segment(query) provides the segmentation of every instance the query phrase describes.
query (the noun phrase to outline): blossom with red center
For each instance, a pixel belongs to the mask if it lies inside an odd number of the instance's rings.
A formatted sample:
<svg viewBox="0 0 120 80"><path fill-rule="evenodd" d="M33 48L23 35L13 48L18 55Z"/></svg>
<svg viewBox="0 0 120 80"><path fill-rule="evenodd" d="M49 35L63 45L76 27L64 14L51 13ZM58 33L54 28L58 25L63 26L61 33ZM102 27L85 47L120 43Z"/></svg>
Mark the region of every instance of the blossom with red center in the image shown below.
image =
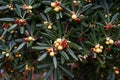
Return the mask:
<svg viewBox="0 0 120 80"><path fill-rule="evenodd" d="M112 28L112 25L108 25L103 27L105 28L103 29L108 30Z"/></svg>
<svg viewBox="0 0 120 80"><path fill-rule="evenodd" d="M23 19L17 19L16 18L15 23L19 25L17 26L26 26L27 25L27 21Z"/></svg>
<svg viewBox="0 0 120 80"><path fill-rule="evenodd" d="M64 48L68 47L67 46L67 40L66 39L62 39L62 42L61 40L60 45Z"/></svg>
<svg viewBox="0 0 120 80"><path fill-rule="evenodd" d="M15 22L17 25L19 23L19 19L16 19Z"/></svg>
<svg viewBox="0 0 120 80"><path fill-rule="evenodd" d="M55 4L56 2L56 6L60 6L60 2L56 1Z"/></svg>
<svg viewBox="0 0 120 80"><path fill-rule="evenodd" d="M29 7L25 4L22 6L23 10L27 10Z"/></svg>

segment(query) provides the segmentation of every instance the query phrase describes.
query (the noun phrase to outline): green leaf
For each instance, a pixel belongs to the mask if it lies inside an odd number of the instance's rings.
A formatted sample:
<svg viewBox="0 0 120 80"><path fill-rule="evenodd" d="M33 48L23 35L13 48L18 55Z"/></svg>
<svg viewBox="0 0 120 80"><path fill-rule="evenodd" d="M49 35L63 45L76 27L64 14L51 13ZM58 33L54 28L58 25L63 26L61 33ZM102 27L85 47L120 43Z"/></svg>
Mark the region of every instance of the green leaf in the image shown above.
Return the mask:
<svg viewBox="0 0 120 80"><path fill-rule="evenodd" d="M57 69L58 68L54 69L54 80L57 80Z"/></svg>
<svg viewBox="0 0 120 80"><path fill-rule="evenodd" d="M18 64L20 65L14 68L15 70L23 68L25 65L23 62L22 64Z"/></svg>
<svg viewBox="0 0 120 80"><path fill-rule="evenodd" d="M43 27L43 24L36 24L37 27Z"/></svg>
<svg viewBox="0 0 120 80"><path fill-rule="evenodd" d="M60 17L59 13L56 13L56 19L60 19Z"/></svg>
<svg viewBox="0 0 120 80"><path fill-rule="evenodd" d="M23 48L26 43L24 42L22 43L21 43L15 51L16 52L17 52L21 49Z"/></svg>
<svg viewBox="0 0 120 80"><path fill-rule="evenodd" d="M84 12L92 6L92 4L88 4L82 7L84 8L80 9L79 8L79 12L78 10L79 14L80 14Z"/></svg>
<svg viewBox="0 0 120 80"><path fill-rule="evenodd" d="M115 80L115 73L113 72L111 72L109 76L108 80Z"/></svg>
<svg viewBox="0 0 120 80"><path fill-rule="evenodd" d="M15 7L15 12L16 12L18 16L22 17L21 14L20 6L17 4L15 4L16 8Z"/></svg>
<svg viewBox="0 0 120 80"><path fill-rule="evenodd" d="M59 12L60 19L61 18L63 18L63 16L62 12Z"/></svg>
<svg viewBox="0 0 120 80"><path fill-rule="evenodd" d="M10 31L17 27L17 24L12 25L9 29L8 27L7 31Z"/></svg>
<svg viewBox="0 0 120 80"><path fill-rule="evenodd" d="M66 52L62 51L59 51L60 54L67 60L69 60L69 58Z"/></svg>
<svg viewBox="0 0 120 80"><path fill-rule="evenodd" d="M56 25L58 30L59 36L60 38L63 32L62 31L62 30L61 26L60 21L57 21L57 25Z"/></svg>
<svg viewBox="0 0 120 80"><path fill-rule="evenodd" d="M0 41L0 45L5 49L7 48L7 46L4 42Z"/></svg>
<svg viewBox="0 0 120 80"><path fill-rule="evenodd" d="M48 4L47 5L51 3L52 2L48 0L47 0L40 1L44 4Z"/></svg>
<svg viewBox="0 0 120 80"><path fill-rule="evenodd" d="M7 30L4 30L1 36L5 36L7 32Z"/></svg>
<svg viewBox="0 0 120 80"><path fill-rule="evenodd" d="M89 41L85 41L86 44L89 45L95 45Z"/></svg>
<svg viewBox="0 0 120 80"><path fill-rule="evenodd" d="M40 13L40 15L46 22L47 20L46 16L42 13Z"/></svg>
<svg viewBox="0 0 120 80"><path fill-rule="evenodd" d="M40 64L42 65L38 65L37 68L39 69L48 67L52 64Z"/></svg>
<svg viewBox="0 0 120 80"><path fill-rule="evenodd" d="M77 61L78 61L78 59L74 53L70 48L68 48L66 49L71 56Z"/></svg>
<svg viewBox="0 0 120 80"><path fill-rule="evenodd" d="M39 46L33 46L32 49L40 50L44 50L45 49L49 47Z"/></svg>
<svg viewBox="0 0 120 80"><path fill-rule="evenodd" d="M49 7L45 9L44 12L45 13L49 13L52 9L53 8Z"/></svg>
<svg viewBox="0 0 120 80"><path fill-rule="evenodd" d="M37 42L37 45L42 46L50 47L48 46L50 45L43 43L41 43Z"/></svg>
<svg viewBox="0 0 120 80"><path fill-rule="evenodd" d="M13 18L0 18L0 21L15 21L15 19Z"/></svg>
<svg viewBox="0 0 120 80"><path fill-rule="evenodd" d="M83 48L81 47L75 43L71 42L68 42L68 44L72 47L77 50L81 50Z"/></svg>
<svg viewBox="0 0 120 80"><path fill-rule="evenodd" d="M58 78L61 80L63 77L63 75L60 69L58 67L57 70Z"/></svg>
<svg viewBox="0 0 120 80"><path fill-rule="evenodd" d="M49 38L47 39L55 40L56 38L54 35L45 33L41 33L44 37Z"/></svg>
<svg viewBox="0 0 120 80"><path fill-rule="evenodd" d="M34 3L34 0L28 0L30 5Z"/></svg>
<svg viewBox="0 0 120 80"><path fill-rule="evenodd" d="M26 27L22 26L20 28L20 33L23 34L24 34L25 30L25 28Z"/></svg>
<svg viewBox="0 0 120 80"><path fill-rule="evenodd" d="M53 72L53 68L51 68L46 75L43 80L48 80L48 79L52 73Z"/></svg>
<svg viewBox="0 0 120 80"><path fill-rule="evenodd" d="M0 54L0 59L4 57L4 54Z"/></svg>
<svg viewBox="0 0 120 80"><path fill-rule="evenodd" d="M101 12L98 12L99 15L102 20L106 23L107 22L104 16Z"/></svg>
<svg viewBox="0 0 120 80"><path fill-rule="evenodd" d="M36 24L34 20L31 25L31 30L30 31L31 35L33 35L35 31L35 26Z"/></svg>
<svg viewBox="0 0 120 80"><path fill-rule="evenodd" d="M39 57L37 60L37 61L41 61L47 57L47 53L44 53L40 56Z"/></svg>
<svg viewBox="0 0 120 80"><path fill-rule="evenodd" d="M74 76L70 71L59 65L60 68L67 74L71 77L74 78Z"/></svg>
<svg viewBox="0 0 120 80"><path fill-rule="evenodd" d="M35 8L40 6L42 4L38 3L40 4L35 4L31 7Z"/></svg>
<svg viewBox="0 0 120 80"><path fill-rule="evenodd" d="M28 76L27 80L31 80L32 78L32 71L30 71L28 72Z"/></svg>
<svg viewBox="0 0 120 80"><path fill-rule="evenodd" d="M57 60L55 55L53 58L54 67L57 68Z"/></svg>
<svg viewBox="0 0 120 80"><path fill-rule="evenodd" d="M101 27L101 26L105 26L103 24L99 22L94 22Z"/></svg>
<svg viewBox="0 0 120 80"><path fill-rule="evenodd" d="M65 62L65 60L63 56L61 56L61 64L64 64Z"/></svg>
<svg viewBox="0 0 120 80"><path fill-rule="evenodd" d="M119 17L119 13L115 13L117 14L114 14L111 20L111 23L117 18Z"/></svg>
<svg viewBox="0 0 120 80"><path fill-rule="evenodd" d="M8 8L8 6L2 6L1 5L0 10L4 10Z"/></svg>

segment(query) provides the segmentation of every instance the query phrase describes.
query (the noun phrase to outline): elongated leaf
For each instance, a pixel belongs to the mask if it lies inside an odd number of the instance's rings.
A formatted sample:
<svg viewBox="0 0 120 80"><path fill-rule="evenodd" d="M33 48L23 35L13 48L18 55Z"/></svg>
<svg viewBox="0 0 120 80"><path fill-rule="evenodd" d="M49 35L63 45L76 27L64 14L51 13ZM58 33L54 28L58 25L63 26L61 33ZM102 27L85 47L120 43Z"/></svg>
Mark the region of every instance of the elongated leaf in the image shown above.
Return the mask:
<svg viewBox="0 0 120 80"><path fill-rule="evenodd" d="M57 69L58 78L61 80L63 77L61 70L58 68Z"/></svg>
<svg viewBox="0 0 120 80"><path fill-rule="evenodd" d="M16 44L17 43L13 40L12 39L9 43L9 48L12 49Z"/></svg>
<svg viewBox="0 0 120 80"><path fill-rule="evenodd" d="M62 51L59 51L62 56L67 60L69 60L69 58L66 52Z"/></svg>
<svg viewBox="0 0 120 80"><path fill-rule="evenodd" d="M106 23L107 23L107 22L104 16L101 12L98 12L101 19Z"/></svg>
<svg viewBox="0 0 120 80"><path fill-rule="evenodd" d="M57 27L59 35L60 38L62 34L63 33L61 29L61 25L59 20L57 23Z"/></svg>
<svg viewBox="0 0 120 80"><path fill-rule="evenodd" d="M71 56L77 61L78 61L78 59L74 53L70 48L68 48L66 49Z"/></svg>
<svg viewBox="0 0 120 80"><path fill-rule="evenodd" d="M1 36L5 36L7 32L7 30L4 30Z"/></svg>
<svg viewBox="0 0 120 80"><path fill-rule="evenodd" d="M14 21L16 19L12 18L0 18L0 21Z"/></svg>
<svg viewBox="0 0 120 80"><path fill-rule="evenodd" d="M42 46L48 46L48 44L42 43L37 42L37 45Z"/></svg>
<svg viewBox="0 0 120 80"><path fill-rule="evenodd" d="M14 68L15 70L23 68L25 65L24 63Z"/></svg>
<svg viewBox="0 0 120 80"><path fill-rule="evenodd" d="M23 34L24 34L25 30L25 28L26 27L22 26L20 28L20 33Z"/></svg>
<svg viewBox="0 0 120 80"><path fill-rule="evenodd" d="M40 15L46 22L47 20L46 16L42 13L40 13Z"/></svg>
<svg viewBox="0 0 120 80"><path fill-rule="evenodd" d="M48 67L52 64L41 64L43 65L38 65L37 68L39 69Z"/></svg>
<svg viewBox="0 0 120 80"><path fill-rule="evenodd" d="M68 42L68 44L72 47L77 50L81 50L83 48L81 47L75 43L71 42Z"/></svg>
<svg viewBox="0 0 120 80"><path fill-rule="evenodd" d="M29 2L29 4L33 4L34 2L34 0L28 0Z"/></svg>
<svg viewBox="0 0 120 80"><path fill-rule="evenodd" d="M31 80L32 78L32 71L30 71L28 72L28 76L27 80Z"/></svg>
<svg viewBox="0 0 120 80"><path fill-rule="evenodd" d="M42 35L49 39L54 40L56 39L56 37L50 34L45 33L41 33Z"/></svg>
<svg viewBox="0 0 120 80"><path fill-rule="evenodd" d="M21 49L23 48L26 43L24 42L22 43L21 43L15 51L16 52L17 52Z"/></svg>
<svg viewBox="0 0 120 80"><path fill-rule="evenodd" d="M17 27L17 24L15 24L11 26L7 31L10 31Z"/></svg>
<svg viewBox="0 0 120 80"><path fill-rule="evenodd" d="M65 60L63 56L61 56L61 64L64 64L65 62Z"/></svg>
<svg viewBox="0 0 120 80"><path fill-rule="evenodd" d="M6 46L5 43L1 41L0 40L0 44L4 49L7 48L7 44Z"/></svg>
<svg viewBox="0 0 120 80"><path fill-rule="evenodd" d="M55 55L53 58L54 67L57 68L57 60Z"/></svg>
<svg viewBox="0 0 120 80"><path fill-rule="evenodd" d="M0 59L4 57L4 55L2 54L0 54Z"/></svg>
<svg viewBox="0 0 120 80"><path fill-rule="evenodd" d="M45 49L49 47L37 46L33 46L32 49L40 50L44 50Z"/></svg>
<svg viewBox="0 0 120 80"><path fill-rule="evenodd" d="M57 80L57 69L54 69L54 80Z"/></svg>
<svg viewBox="0 0 120 80"><path fill-rule="evenodd" d="M61 69L67 74L71 77L74 78L74 75L67 69L66 69L63 67L59 65L60 69Z"/></svg>
<svg viewBox="0 0 120 80"><path fill-rule="evenodd" d="M15 9L15 13L16 11L17 15L21 17L21 13L20 6L17 4L15 4L16 8Z"/></svg>
<svg viewBox="0 0 120 80"><path fill-rule="evenodd" d="M101 26L106 26L104 25L103 24L99 22L94 22L98 25Z"/></svg>
<svg viewBox="0 0 120 80"><path fill-rule="evenodd" d="M51 1L47 0L43 0L42 2L43 4L47 4L47 5L51 3Z"/></svg>
<svg viewBox="0 0 120 80"><path fill-rule="evenodd" d="M1 6L0 9L1 10L7 9L9 7L7 6Z"/></svg>
<svg viewBox="0 0 120 80"><path fill-rule="evenodd" d="M48 79L52 73L53 72L53 68L51 68L46 75L43 80L48 80Z"/></svg>
<svg viewBox="0 0 120 80"><path fill-rule="evenodd" d="M36 24L37 27L43 27L43 24Z"/></svg>
<svg viewBox="0 0 120 80"><path fill-rule="evenodd" d="M44 53L40 56L39 57L37 60L37 61L41 61L47 57L47 53Z"/></svg>
<svg viewBox="0 0 120 80"><path fill-rule="evenodd" d="M33 35L35 31L35 26L36 24L34 20L31 25L31 30L30 31L31 35Z"/></svg>
<svg viewBox="0 0 120 80"><path fill-rule="evenodd" d="M85 5L82 9L78 9L81 11L78 11L79 13L80 14L87 10L88 9L93 5L91 4L87 4L89 5Z"/></svg>
<svg viewBox="0 0 120 80"><path fill-rule="evenodd" d="M118 19L119 13L117 13L112 17L111 22L113 22L117 17Z"/></svg>
<svg viewBox="0 0 120 80"><path fill-rule="evenodd" d="M34 4L33 7L34 8L38 7L42 4L38 3L40 4Z"/></svg>
<svg viewBox="0 0 120 80"><path fill-rule="evenodd" d="M49 13L52 9L53 8L49 7L45 9L44 12L45 13Z"/></svg>

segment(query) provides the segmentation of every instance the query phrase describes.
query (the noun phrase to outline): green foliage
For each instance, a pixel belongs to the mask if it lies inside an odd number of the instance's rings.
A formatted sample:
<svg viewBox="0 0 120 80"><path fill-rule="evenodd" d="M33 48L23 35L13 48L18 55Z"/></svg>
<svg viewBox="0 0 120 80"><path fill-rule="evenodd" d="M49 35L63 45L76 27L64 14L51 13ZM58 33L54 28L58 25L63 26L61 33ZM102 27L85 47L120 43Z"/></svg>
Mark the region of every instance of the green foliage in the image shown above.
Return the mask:
<svg viewBox="0 0 120 80"><path fill-rule="evenodd" d="M37 77L34 79L34 75L40 74L40 78L38 80L96 80L113 80L120 79L119 73L120 63L120 19L120 7L119 0L61 0L6 0L0 0L0 69L1 75L5 80L37 80Z"/></svg>

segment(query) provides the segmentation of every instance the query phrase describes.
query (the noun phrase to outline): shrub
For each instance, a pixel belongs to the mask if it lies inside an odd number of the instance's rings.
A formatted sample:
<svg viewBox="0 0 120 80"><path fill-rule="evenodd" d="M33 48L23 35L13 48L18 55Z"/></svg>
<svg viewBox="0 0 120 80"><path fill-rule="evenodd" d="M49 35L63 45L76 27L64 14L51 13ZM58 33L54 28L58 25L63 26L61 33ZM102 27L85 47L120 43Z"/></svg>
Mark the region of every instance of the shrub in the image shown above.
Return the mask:
<svg viewBox="0 0 120 80"><path fill-rule="evenodd" d="M96 80L112 80L119 79L120 55L120 24L119 17L120 7L119 0L55 0L1 0L0 3L0 60L0 64L1 76L6 80L37 80L34 78L38 78L38 80Z"/></svg>

